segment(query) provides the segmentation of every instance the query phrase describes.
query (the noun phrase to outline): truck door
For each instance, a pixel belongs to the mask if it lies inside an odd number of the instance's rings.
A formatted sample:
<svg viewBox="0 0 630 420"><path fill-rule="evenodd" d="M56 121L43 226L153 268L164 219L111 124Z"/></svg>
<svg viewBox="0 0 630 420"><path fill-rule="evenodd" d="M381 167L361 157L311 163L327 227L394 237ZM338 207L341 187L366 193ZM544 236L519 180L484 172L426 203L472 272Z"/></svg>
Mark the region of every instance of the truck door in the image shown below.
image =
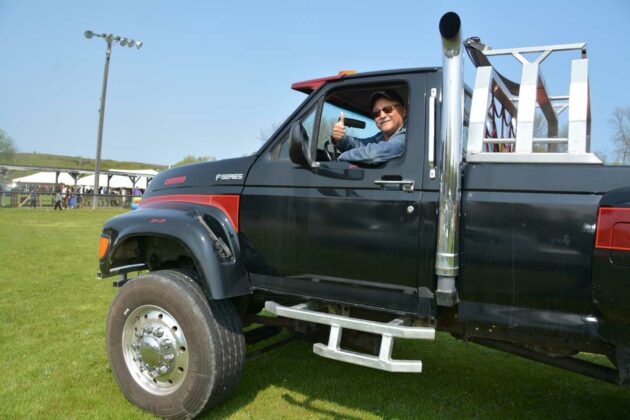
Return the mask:
<svg viewBox="0 0 630 420"><path fill-rule="evenodd" d="M419 309L418 274L421 257L419 252L421 184L425 133L425 94L426 74L419 73L340 81L311 97L285 125L258 158L248 175L240 206L241 239L253 287L281 293L318 298L417 313ZM402 95L408 106L406 149L403 156L378 165L354 164L330 160L326 153L332 127L342 110L346 116L366 123L365 129L348 129L348 133L363 138L377 132L369 108L370 93L384 88L394 89ZM292 163L288 156L290 124L300 120L311 143L310 153L318 168Z"/></svg>

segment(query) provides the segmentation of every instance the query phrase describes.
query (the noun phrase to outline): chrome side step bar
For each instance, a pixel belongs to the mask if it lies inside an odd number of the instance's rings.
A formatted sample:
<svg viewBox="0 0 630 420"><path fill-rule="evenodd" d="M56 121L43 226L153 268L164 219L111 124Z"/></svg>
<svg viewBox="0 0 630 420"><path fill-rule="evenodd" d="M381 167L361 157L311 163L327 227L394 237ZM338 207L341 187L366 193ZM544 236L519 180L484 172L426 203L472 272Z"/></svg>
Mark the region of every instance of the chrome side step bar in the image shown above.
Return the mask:
<svg viewBox="0 0 630 420"><path fill-rule="evenodd" d="M391 358L394 337L413 339L433 340L435 336L435 329L428 327L419 327L405 326L406 317L399 317L388 323L372 321L315 311L311 309L308 303L299 304L291 307L283 306L268 300L265 304L265 309L277 316L327 325L331 326L328 346L317 342L313 347L314 353L326 358L392 372L415 372L420 373L422 369L422 362L418 360L395 360ZM341 336L343 328L375 334L380 334L382 337L379 355L375 356L346 350L340 348Z"/></svg>

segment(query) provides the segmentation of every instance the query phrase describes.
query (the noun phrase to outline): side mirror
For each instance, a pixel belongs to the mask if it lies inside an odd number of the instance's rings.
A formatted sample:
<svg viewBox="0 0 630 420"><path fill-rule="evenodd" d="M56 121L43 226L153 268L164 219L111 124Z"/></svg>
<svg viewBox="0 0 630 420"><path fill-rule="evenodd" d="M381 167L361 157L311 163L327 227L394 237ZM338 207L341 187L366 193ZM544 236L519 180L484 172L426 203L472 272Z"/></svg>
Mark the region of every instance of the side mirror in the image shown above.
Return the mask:
<svg viewBox="0 0 630 420"><path fill-rule="evenodd" d="M308 145L308 136L300 121L297 121L292 124L290 131L290 145L289 154L292 162L302 166L313 166L313 163L310 157L310 151Z"/></svg>

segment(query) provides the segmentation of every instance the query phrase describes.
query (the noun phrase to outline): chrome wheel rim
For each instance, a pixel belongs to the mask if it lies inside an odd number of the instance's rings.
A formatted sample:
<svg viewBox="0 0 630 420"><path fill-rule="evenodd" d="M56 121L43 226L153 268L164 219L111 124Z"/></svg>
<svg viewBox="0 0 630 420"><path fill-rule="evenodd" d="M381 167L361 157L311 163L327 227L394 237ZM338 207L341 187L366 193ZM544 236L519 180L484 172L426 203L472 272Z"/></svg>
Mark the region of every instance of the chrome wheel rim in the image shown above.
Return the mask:
<svg viewBox="0 0 630 420"><path fill-rule="evenodd" d="M156 395L167 395L176 391L182 383L187 373L188 367L188 350L184 332L174 317L162 308L155 305L144 305L137 308L128 316L123 328L122 339L123 355L128 370L135 381L145 390Z"/></svg>

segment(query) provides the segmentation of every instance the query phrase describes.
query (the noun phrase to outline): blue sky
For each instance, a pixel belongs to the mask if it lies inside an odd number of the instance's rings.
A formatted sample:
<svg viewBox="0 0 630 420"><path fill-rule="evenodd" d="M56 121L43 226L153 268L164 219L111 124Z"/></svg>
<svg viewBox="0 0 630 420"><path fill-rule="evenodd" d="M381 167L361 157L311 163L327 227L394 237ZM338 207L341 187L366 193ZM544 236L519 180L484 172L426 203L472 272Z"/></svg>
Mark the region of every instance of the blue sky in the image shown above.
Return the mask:
<svg viewBox="0 0 630 420"><path fill-rule="evenodd" d="M68 1L0 0L0 126L13 138L19 151L90 157L95 155L100 93L106 44L100 39L87 40L82 36L85 29L130 37L145 42L141 50L113 47L108 87L102 157L172 165L186 155L211 155L222 159L251 153L261 145L259 133L284 120L305 97L289 88L293 82L336 74L341 69L364 71L441 65L440 41L437 26L442 13L453 10L462 17L464 36L480 36L485 43L498 48L581 42L588 42L592 120L592 145L595 150L612 151L611 130L607 121L616 106L630 106L630 50L629 41L630 2L621 0L583 1L359 1L321 0L317 2L269 1ZM568 94L568 83L560 74L568 73L569 58L548 59L542 69L553 94ZM466 81L473 82L472 67L466 62Z"/></svg>

